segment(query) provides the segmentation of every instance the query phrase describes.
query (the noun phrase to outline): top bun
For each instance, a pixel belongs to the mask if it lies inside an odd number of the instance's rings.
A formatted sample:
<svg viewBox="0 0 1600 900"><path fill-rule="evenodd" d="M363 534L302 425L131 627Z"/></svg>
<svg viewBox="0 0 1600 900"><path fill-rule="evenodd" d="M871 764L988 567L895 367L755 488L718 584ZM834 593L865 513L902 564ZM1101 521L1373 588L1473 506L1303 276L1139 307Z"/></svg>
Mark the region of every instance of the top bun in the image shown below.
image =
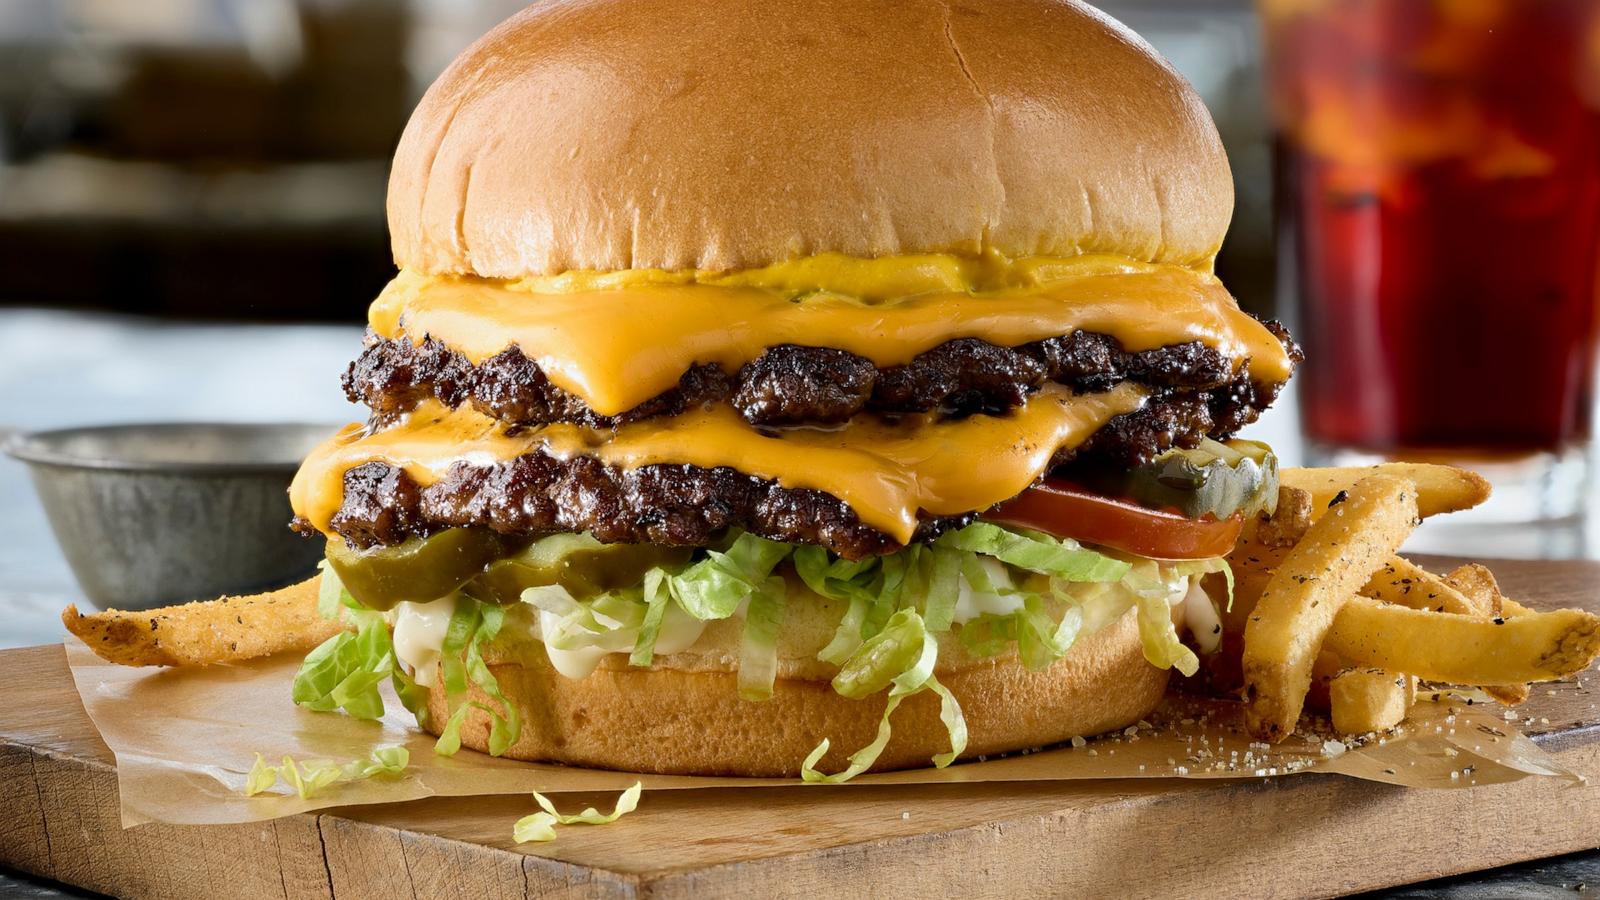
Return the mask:
<svg viewBox="0 0 1600 900"><path fill-rule="evenodd" d="M387 198L396 263L424 273L514 278L573 270L754 268L824 251L864 257L928 252L1066 256L1103 251L1154 262L1202 264L1216 254L1234 202L1230 172L1215 126L1193 89L1138 36L1078 0L546 0L512 17L464 51L425 94L398 146Z"/></svg>

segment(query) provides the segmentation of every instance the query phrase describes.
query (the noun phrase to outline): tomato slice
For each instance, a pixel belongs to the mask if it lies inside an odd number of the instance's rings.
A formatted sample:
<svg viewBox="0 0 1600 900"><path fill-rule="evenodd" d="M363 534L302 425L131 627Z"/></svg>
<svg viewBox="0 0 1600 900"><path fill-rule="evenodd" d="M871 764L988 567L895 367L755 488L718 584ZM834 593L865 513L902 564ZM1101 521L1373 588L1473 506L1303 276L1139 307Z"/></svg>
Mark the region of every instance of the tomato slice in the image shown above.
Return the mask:
<svg viewBox="0 0 1600 900"><path fill-rule="evenodd" d="M1063 480L1047 478L1043 483L1028 490L984 516L987 520L1026 527L1089 544L1101 545L1148 558L1177 560L1222 557L1232 551L1242 528L1242 517L1190 519L1175 513L1156 510L1087 492Z"/></svg>

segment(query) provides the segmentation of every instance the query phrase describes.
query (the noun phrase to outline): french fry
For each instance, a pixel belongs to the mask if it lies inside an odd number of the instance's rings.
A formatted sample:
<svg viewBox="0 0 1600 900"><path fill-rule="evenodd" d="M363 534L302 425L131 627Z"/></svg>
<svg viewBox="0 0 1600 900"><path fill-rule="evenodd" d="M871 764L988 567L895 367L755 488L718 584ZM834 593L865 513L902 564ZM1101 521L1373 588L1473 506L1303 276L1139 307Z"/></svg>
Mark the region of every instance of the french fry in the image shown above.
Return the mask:
<svg viewBox="0 0 1600 900"><path fill-rule="evenodd" d="M1508 618L1491 619L1411 609L1359 596L1342 606L1327 632L1323 647L1357 664L1407 672L1427 680L1466 685L1499 685L1557 680L1584 670L1600 653L1600 618L1576 608L1524 613Z"/></svg>
<svg viewBox="0 0 1600 900"><path fill-rule="evenodd" d="M1417 519L1416 489L1409 481L1380 473L1361 481L1348 491L1347 499L1331 508L1308 531L1273 574L1246 624L1242 665L1247 706L1246 725L1259 740L1282 741L1295 728L1310 684L1313 663L1340 608L1362 588L1411 532Z"/></svg>
<svg viewBox="0 0 1600 900"><path fill-rule="evenodd" d="M1308 492L1291 487L1280 487L1277 505L1271 515L1258 518L1245 536L1252 542L1267 550L1290 548L1302 538L1315 516L1312 505L1312 497Z"/></svg>
<svg viewBox="0 0 1600 900"><path fill-rule="evenodd" d="M1479 615L1496 616L1501 615L1503 611L1504 598L1492 573L1488 568L1480 564L1467 564L1457 568L1443 579L1443 583L1464 595L1476 599L1475 605L1479 607Z"/></svg>
<svg viewBox="0 0 1600 900"><path fill-rule="evenodd" d="M105 611L83 616L71 605L61 615L65 627L105 660L128 666L199 666L250 659L290 651L306 652L342 629L339 622L322 619L316 612L320 575L268 594L225 598L143 611Z"/></svg>
<svg viewBox="0 0 1600 900"><path fill-rule="evenodd" d="M1235 547L1227 558L1235 578L1234 603L1224 615L1225 632L1240 633L1262 590L1295 543L1299 541L1310 524L1310 496L1304 492L1289 488L1282 490L1275 512L1269 516L1264 515L1247 522Z"/></svg>
<svg viewBox="0 0 1600 900"><path fill-rule="evenodd" d="M1328 685L1330 711L1334 729L1342 734L1354 735L1391 729L1404 720L1416 698L1416 677L1377 668L1364 667L1346 669L1334 675Z"/></svg>
<svg viewBox="0 0 1600 900"><path fill-rule="evenodd" d="M1489 483L1475 472L1451 466L1414 463L1389 463L1368 467L1286 468L1280 471L1280 484L1306 491L1311 495L1314 514L1320 514L1342 492L1349 492L1360 481L1377 473L1405 479L1416 485L1418 514L1425 517L1472 508L1487 499L1490 493Z"/></svg>
<svg viewBox="0 0 1600 900"><path fill-rule="evenodd" d="M1468 564L1460 567L1445 577L1444 583L1474 599L1479 607L1486 608L1479 617L1509 616L1508 605L1512 603L1501 593L1496 579L1488 568L1479 564ZM1529 694L1528 684L1486 685L1484 691L1504 706L1517 706L1527 701ZM1527 613L1528 609L1518 606L1522 613Z"/></svg>
<svg viewBox="0 0 1600 900"><path fill-rule="evenodd" d="M1445 580L1402 557L1397 556L1392 558L1372 577L1361 591L1363 595L1415 609L1427 609L1464 615L1485 616L1492 615L1489 602L1479 602L1478 598L1465 594Z"/></svg>

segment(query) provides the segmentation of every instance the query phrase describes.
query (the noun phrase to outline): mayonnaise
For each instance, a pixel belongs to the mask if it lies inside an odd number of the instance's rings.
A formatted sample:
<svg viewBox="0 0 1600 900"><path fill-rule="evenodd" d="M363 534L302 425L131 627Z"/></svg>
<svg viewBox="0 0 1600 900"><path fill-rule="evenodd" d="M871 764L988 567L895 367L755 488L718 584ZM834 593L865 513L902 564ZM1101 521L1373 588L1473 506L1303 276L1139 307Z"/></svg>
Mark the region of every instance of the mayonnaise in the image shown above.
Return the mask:
<svg viewBox="0 0 1600 900"><path fill-rule="evenodd" d="M667 655L684 651L697 642L707 624L691 616L675 604L669 602L666 607L653 652L658 655ZM573 679L583 679L592 673L608 653L631 653L631 642L627 642L626 648L613 650L598 646L564 649L555 647L546 642L545 649L552 666L563 676ZM556 629L560 615L541 610L538 617L541 635Z"/></svg>
<svg viewBox="0 0 1600 900"><path fill-rule="evenodd" d="M1189 588L1182 600L1183 620L1199 650L1208 654L1216 651L1220 644L1222 635L1222 625L1215 605L1202 586L1200 577L1192 577L1189 581Z"/></svg>
<svg viewBox="0 0 1600 900"><path fill-rule="evenodd" d="M421 686L432 686L436 679L442 644L451 618L455 609L455 593L434 601L423 603L401 602L396 607L393 620L393 644L396 658L411 668L415 681Z"/></svg>
<svg viewBox="0 0 1600 900"><path fill-rule="evenodd" d="M976 560L998 592L975 591L964 577L958 580L958 593L953 621L958 624L963 624L985 614L1002 616L1014 613L1022 608L1023 602L1021 596L1008 592L1015 587L1009 570L998 559L981 556Z"/></svg>

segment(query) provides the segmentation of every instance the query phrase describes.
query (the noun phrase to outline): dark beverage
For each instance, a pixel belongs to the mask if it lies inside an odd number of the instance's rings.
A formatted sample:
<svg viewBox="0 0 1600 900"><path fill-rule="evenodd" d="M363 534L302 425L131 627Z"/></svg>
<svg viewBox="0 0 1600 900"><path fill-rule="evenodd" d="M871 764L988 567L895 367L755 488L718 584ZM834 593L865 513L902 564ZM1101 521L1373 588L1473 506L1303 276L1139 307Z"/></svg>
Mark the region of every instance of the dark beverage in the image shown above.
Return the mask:
<svg viewBox="0 0 1600 900"><path fill-rule="evenodd" d="M1304 429L1315 445L1387 455L1503 459L1539 453L1572 454L1590 438L1600 236L1600 94L1596 74L1600 43L1600 0L1264 0L1269 80L1278 128L1279 218L1299 300L1298 330L1308 355L1299 379Z"/></svg>

